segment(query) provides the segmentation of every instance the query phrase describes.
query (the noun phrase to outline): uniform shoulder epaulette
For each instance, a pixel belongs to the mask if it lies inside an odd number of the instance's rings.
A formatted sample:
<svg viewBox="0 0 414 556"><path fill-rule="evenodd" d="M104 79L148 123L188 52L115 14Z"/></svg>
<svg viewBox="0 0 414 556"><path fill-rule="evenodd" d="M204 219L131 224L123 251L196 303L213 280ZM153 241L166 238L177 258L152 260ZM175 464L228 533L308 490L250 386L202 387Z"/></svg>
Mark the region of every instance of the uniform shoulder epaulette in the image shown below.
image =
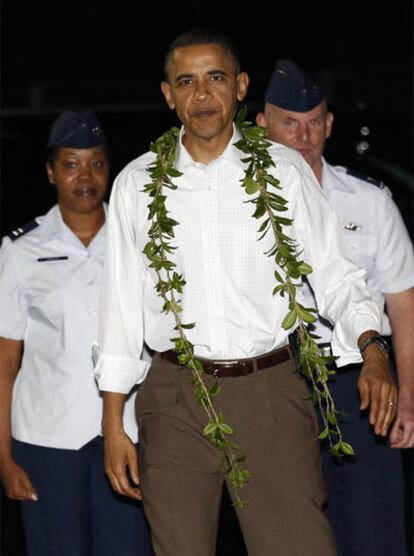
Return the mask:
<svg viewBox="0 0 414 556"><path fill-rule="evenodd" d="M381 189L384 189L385 185L382 181L372 177L366 175L358 171L352 170L354 169L348 169L347 167L346 173L351 176L367 182L372 184Z"/></svg>
<svg viewBox="0 0 414 556"><path fill-rule="evenodd" d="M17 228L11 232L8 236L11 240L12 241L14 241L18 239L34 229L39 226L39 223L34 219L25 225Z"/></svg>

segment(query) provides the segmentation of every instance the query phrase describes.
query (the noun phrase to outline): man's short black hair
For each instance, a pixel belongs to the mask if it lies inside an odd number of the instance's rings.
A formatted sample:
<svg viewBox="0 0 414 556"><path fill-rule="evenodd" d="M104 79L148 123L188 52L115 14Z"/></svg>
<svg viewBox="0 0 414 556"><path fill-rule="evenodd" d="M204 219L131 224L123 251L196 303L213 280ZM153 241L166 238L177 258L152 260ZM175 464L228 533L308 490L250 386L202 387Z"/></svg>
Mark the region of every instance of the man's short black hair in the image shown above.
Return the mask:
<svg viewBox="0 0 414 556"><path fill-rule="evenodd" d="M180 47L211 44L216 44L221 46L230 56L233 60L236 74L239 74L241 70L241 63L239 53L237 48L231 39L221 31L215 29L205 28L195 28L181 34L175 38L166 51L164 67L164 77L168 82L168 66L173 51Z"/></svg>

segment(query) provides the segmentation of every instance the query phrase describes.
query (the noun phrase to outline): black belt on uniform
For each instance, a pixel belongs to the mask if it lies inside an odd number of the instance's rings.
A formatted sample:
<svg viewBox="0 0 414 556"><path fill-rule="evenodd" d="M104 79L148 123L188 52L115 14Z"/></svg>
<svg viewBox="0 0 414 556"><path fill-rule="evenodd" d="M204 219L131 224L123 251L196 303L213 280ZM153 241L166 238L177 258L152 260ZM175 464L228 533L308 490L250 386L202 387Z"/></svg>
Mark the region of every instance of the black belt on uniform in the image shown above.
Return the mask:
<svg viewBox="0 0 414 556"><path fill-rule="evenodd" d="M232 377L245 376L255 371L261 370L287 361L293 357L292 349L289 344L283 347L263 355L255 357L236 360L212 360L197 357L203 367L204 372L219 377ZM160 357L178 365L177 353L173 350L164 351L159 353Z"/></svg>

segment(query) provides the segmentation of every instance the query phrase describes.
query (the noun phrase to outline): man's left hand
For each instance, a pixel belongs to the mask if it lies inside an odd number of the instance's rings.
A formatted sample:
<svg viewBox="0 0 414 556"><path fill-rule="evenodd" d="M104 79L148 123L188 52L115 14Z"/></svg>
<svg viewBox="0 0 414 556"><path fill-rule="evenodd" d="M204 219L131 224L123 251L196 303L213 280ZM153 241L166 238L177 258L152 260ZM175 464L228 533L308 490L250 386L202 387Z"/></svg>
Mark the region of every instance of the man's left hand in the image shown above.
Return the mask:
<svg viewBox="0 0 414 556"><path fill-rule="evenodd" d="M414 448L414 396L411 390L402 387L399 392L397 412L397 416L392 428L390 438L390 443L392 448Z"/></svg>
<svg viewBox="0 0 414 556"><path fill-rule="evenodd" d="M366 350L366 358L363 365L358 382L358 386L361 402L360 407L361 411L370 407L369 421L374 427L375 434L383 436L387 435L390 425L395 417L397 408L397 389L392 378L389 368L387 355L379 350L377 346L371 345Z"/></svg>

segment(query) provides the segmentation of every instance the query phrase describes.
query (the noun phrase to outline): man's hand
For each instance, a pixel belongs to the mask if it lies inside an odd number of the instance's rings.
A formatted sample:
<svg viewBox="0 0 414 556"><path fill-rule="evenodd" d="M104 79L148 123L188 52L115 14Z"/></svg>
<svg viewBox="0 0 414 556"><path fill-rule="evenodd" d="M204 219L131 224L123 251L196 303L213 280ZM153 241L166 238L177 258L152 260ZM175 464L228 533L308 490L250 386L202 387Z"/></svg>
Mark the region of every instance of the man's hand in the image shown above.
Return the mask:
<svg viewBox="0 0 414 556"><path fill-rule="evenodd" d="M143 499L139 487L138 456L134 445L128 436L123 431L117 430L105 433L104 442L105 466L105 471L115 491L119 494L139 500ZM130 479L136 486L132 487ZM130 478L128 477L128 471Z"/></svg>
<svg viewBox="0 0 414 556"><path fill-rule="evenodd" d="M365 350L365 359L358 382L358 386L361 402L360 409L365 411L370 405L370 411L369 418L370 424L374 426L374 430L377 435L386 436L390 425L395 416L397 408L397 389L393 381L389 368L387 354L381 351L377 345L371 344Z"/></svg>
<svg viewBox="0 0 414 556"><path fill-rule="evenodd" d="M105 471L115 491L121 494L141 501L142 497L139 487L138 458L135 446L130 439L125 433L123 428L122 417L125 400L125 394L107 391L103 391L104 407L102 425L104 436L104 465ZM131 480L135 486L132 486Z"/></svg>
<svg viewBox="0 0 414 556"><path fill-rule="evenodd" d="M413 340L414 334L414 286L406 290L395 293L384 293L387 311L391 324L393 345L398 375L399 389L397 416L391 432L390 440L392 448L414 448L414 344Z"/></svg>
<svg viewBox="0 0 414 556"><path fill-rule="evenodd" d="M36 501L38 500L38 496L26 472L12 458L2 462L1 470L2 469L1 477L3 486L7 497L16 500L27 500Z"/></svg>
<svg viewBox="0 0 414 556"><path fill-rule="evenodd" d="M391 448L414 448L414 397L412 389L405 389L402 387L399 392L397 411L397 416L392 428L390 438Z"/></svg>

